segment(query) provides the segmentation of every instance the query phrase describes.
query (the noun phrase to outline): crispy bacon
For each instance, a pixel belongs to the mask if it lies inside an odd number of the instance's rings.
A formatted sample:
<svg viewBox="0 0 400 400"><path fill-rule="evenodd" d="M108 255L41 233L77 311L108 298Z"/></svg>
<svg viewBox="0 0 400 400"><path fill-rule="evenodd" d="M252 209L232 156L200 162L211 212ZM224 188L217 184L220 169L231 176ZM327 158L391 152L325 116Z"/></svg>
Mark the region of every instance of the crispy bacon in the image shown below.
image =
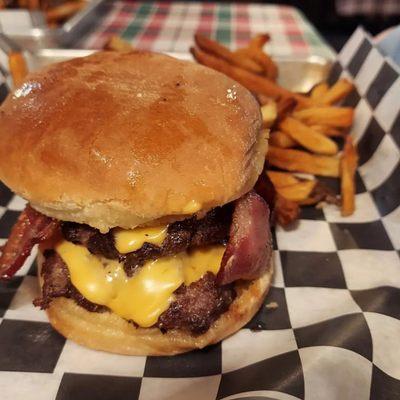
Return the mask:
<svg viewBox="0 0 400 400"><path fill-rule="evenodd" d="M271 181L266 172L266 168L265 166L257 181L254 188L255 192L261 196L266 202L270 211L270 215L271 223L273 226L275 221L274 214L277 194L275 189Z"/></svg>
<svg viewBox="0 0 400 400"><path fill-rule="evenodd" d="M9 279L20 269L31 252L34 245L50 238L55 232L59 226L59 222L40 213L35 210L28 204L20 215L16 223L13 227L11 233L7 242L3 248L0 258L0 279L5 280Z"/></svg>
<svg viewBox="0 0 400 400"><path fill-rule="evenodd" d="M268 206L261 196L255 192L251 191L236 201L230 230L229 239L222 261L221 268L217 276L217 280L220 285L224 285L240 279L251 280L258 278L264 270L269 264L272 253L272 245L269 218L270 214Z"/></svg>

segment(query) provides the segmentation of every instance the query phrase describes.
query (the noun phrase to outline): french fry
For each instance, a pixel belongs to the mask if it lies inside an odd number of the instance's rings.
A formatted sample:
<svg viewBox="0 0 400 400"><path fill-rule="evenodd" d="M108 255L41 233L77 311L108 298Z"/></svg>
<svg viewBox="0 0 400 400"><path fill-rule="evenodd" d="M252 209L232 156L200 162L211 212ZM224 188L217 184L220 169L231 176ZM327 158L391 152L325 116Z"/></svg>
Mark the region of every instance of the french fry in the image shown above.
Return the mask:
<svg viewBox="0 0 400 400"><path fill-rule="evenodd" d="M256 35L250 40L248 47L260 49L262 49L266 43L270 40L270 35L267 33L260 33Z"/></svg>
<svg viewBox="0 0 400 400"><path fill-rule="evenodd" d="M24 57L22 53L18 52L11 52L8 56L9 68L13 81L14 87L20 86L23 82L28 72L27 64Z"/></svg>
<svg viewBox="0 0 400 400"><path fill-rule="evenodd" d="M108 50L119 51L131 51L134 49L133 48L130 43L126 41L120 37L116 35L114 35L109 39L104 48L104 49Z"/></svg>
<svg viewBox="0 0 400 400"><path fill-rule="evenodd" d="M308 173L322 176L335 177L339 177L339 159L333 157L314 155L303 151L290 149L283 149L273 146L269 146L267 158L270 164L274 166L288 171Z"/></svg>
<svg viewBox="0 0 400 400"><path fill-rule="evenodd" d="M232 55L232 63L251 72L258 74L262 74L263 70L263 67L255 60L248 55L240 52L239 53L233 52Z"/></svg>
<svg viewBox="0 0 400 400"><path fill-rule="evenodd" d="M286 225L291 222L297 220L299 213L299 205L295 202L286 199L277 193L275 188L273 184L266 173L262 173L259 177L255 185L255 191L265 199L270 208L272 212L272 221L277 222L281 225Z"/></svg>
<svg viewBox="0 0 400 400"><path fill-rule="evenodd" d="M290 117L288 117L279 123L279 129L286 133L288 135L294 140L305 148L317 154L332 155L336 154L338 151L338 147L336 143L324 135L313 130L306 125L299 121Z"/></svg>
<svg viewBox="0 0 400 400"><path fill-rule="evenodd" d="M339 79L324 95L317 99L320 104L329 105L335 104L343 99L348 95L354 90L354 85L346 79Z"/></svg>
<svg viewBox="0 0 400 400"><path fill-rule="evenodd" d="M321 98L323 96L326 94L329 88L328 84L326 82L322 82L314 86L314 87L311 91L310 97L315 101L318 102Z"/></svg>
<svg viewBox="0 0 400 400"><path fill-rule="evenodd" d="M340 130L340 129L327 126L319 125L311 125L310 128L326 136L331 137L345 137L347 133L344 131Z"/></svg>
<svg viewBox="0 0 400 400"><path fill-rule="evenodd" d="M282 196L277 192L275 198L274 210L274 214L277 221L280 225L285 226L297 220L299 216L300 209L299 204L295 202L287 199Z"/></svg>
<svg viewBox="0 0 400 400"><path fill-rule="evenodd" d="M297 142L293 140L290 136L285 133L281 131L273 131L270 135L269 143L270 145L282 148L291 148L296 146Z"/></svg>
<svg viewBox="0 0 400 400"><path fill-rule="evenodd" d="M342 156L340 162L341 186L341 198L342 202L341 211L342 216L348 216L353 214L355 209L355 176L358 160L358 156L356 148L354 145L351 137L347 136L346 138Z"/></svg>
<svg viewBox="0 0 400 400"><path fill-rule="evenodd" d="M262 73L263 68L250 58L244 56L240 53L235 53L231 51L227 48L219 43L200 34L196 34L194 38L196 43L198 47L204 51L213 55L221 58L228 62L229 62L251 72L256 73Z"/></svg>
<svg viewBox="0 0 400 400"><path fill-rule="evenodd" d="M85 7L87 3L84 1L70 1L54 7L46 11L46 19L48 23L60 21L64 20L73 15Z"/></svg>
<svg viewBox="0 0 400 400"><path fill-rule="evenodd" d="M38 0L28 0L28 6L29 10L38 10L40 7L40 1Z"/></svg>
<svg viewBox="0 0 400 400"><path fill-rule="evenodd" d="M295 184L281 187L276 187L276 191L282 196L287 199L292 201L299 202L306 201L310 196L312 192L316 185L316 180L303 180Z"/></svg>
<svg viewBox="0 0 400 400"><path fill-rule="evenodd" d="M260 93L273 98L287 97L296 99L298 103L307 106L311 105L311 101L306 97L289 91L279 86L273 82L265 78L230 64L224 60L216 57L203 51L198 48L191 48L190 50L193 56L199 63L207 66L221 72L242 84L244 86L249 90L255 93Z"/></svg>
<svg viewBox="0 0 400 400"><path fill-rule="evenodd" d="M238 49L234 52L235 55L250 59L257 63L261 68L261 72L268 78L275 81L278 75L278 70L276 65L270 57L262 51L262 49L254 46L254 47L249 46L249 47Z"/></svg>
<svg viewBox="0 0 400 400"><path fill-rule="evenodd" d="M294 185L300 182L301 181L297 177L290 173L277 171L267 171L266 173L273 184L275 188L287 186Z"/></svg>
<svg viewBox="0 0 400 400"><path fill-rule="evenodd" d="M261 107L261 111L263 123L263 128L267 128L271 127L274 123L277 117L277 106L275 101L274 100L270 100L269 102L265 104Z"/></svg>
<svg viewBox="0 0 400 400"><path fill-rule="evenodd" d="M277 103L278 113L278 120L282 120L284 118L293 111L295 107L297 104L296 100L293 98L280 98Z"/></svg>
<svg viewBox="0 0 400 400"><path fill-rule="evenodd" d="M274 186L277 192L287 199L294 201L299 202L299 204L315 204L310 202L314 193L315 187L320 183L316 180L308 180L300 179L290 173L277 171L267 171L267 174Z"/></svg>
<svg viewBox="0 0 400 400"><path fill-rule="evenodd" d="M322 202L325 202L329 204L340 205L340 202L337 195L335 193L331 188L319 181L316 181L316 184L308 198L299 202L300 205L309 205L318 204Z"/></svg>
<svg viewBox="0 0 400 400"><path fill-rule="evenodd" d="M326 125L331 127L340 128L346 128L351 126L353 121L354 110L349 107L337 107L317 106L313 107L307 108L294 112L293 117L300 120L308 125Z"/></svg>
<svg viewBox="0 0 400 400"><path fill-rule="evenodd" d="M254 60L257 64L261 66L264 72L266 77L274 81L278 78L278 70L277 66L270 57L259 48L255 47L249 47L244 51L247 51L249 57Z"/></svg>
<svg viewBox="0 0 400 400"><path fill-rule="evenodd" d="M255 95L257 99L260 104L260 105L264 105L268 103L272 100L272 101L276 101L274 99L269 96L263 94L257 93Z"/></svg>

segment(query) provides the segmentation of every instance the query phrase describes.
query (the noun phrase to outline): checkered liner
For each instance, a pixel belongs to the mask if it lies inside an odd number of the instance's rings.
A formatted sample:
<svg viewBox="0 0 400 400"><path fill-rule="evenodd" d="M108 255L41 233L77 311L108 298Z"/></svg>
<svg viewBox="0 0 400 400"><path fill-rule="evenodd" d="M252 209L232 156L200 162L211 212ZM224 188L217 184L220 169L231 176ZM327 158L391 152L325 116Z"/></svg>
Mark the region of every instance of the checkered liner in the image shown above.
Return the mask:
<svg viewBox="0 0 400 400"><path fill-rule="evenodd" d="M0 104L3 102L7 95L9 90L7 89L10 87L11 79L8 72L8 57L6 53L0 48Z"/></svg>
<svg viewBox="0 0 400 400"><path fill-rule="evenodd" d="M163 52L186 52L193 43L193 37L196 32L215 37L219 41L230 47L238 47L246 45L249 39L257 33L268 31L274 40L268 45L268 51L277 56L298 56L317 55L331 59L335 57L332 51L301 12L295 8L281 5L249 4L234 3L226 4L208 2L204 3L164 2L137 2L115 1L112 5L104 20L97 26L95 30L81 41L79 45L84 48L101 49L109 38L113 35L121 35L126 40L130 41L137 48Z"/></svg>
<svg viewBox="0 0 400 400"><path fill-rule="evenodd" d="M306 207L296 229L288 231L278 228L275 233L275 253L276 275L266 303L276 302L279 308L272 310L264 306L246 327L222 343L203 350L173 357L128 357L101 353L83 348L63 338L51 329L43 312L33 307L31 301L37 295L36 270L32 255L15 279L0 288L0 390L2 399L89 399L93 400L108 399L190 399L194 400L229 399L322 399L361 400L398 399L400 392L400 264L400 117L399 108L400 78L393 65L382 57L362 30L358 30L345 47L333 69L332 80L343 74L352 76L359 90L345 102L357 109L353 133L361 154L357 180L356 213L344 220L336 208L328 206L321 210ZM0 236L6 238L25 202L11 194L4 186L0 186Z"/></svg>

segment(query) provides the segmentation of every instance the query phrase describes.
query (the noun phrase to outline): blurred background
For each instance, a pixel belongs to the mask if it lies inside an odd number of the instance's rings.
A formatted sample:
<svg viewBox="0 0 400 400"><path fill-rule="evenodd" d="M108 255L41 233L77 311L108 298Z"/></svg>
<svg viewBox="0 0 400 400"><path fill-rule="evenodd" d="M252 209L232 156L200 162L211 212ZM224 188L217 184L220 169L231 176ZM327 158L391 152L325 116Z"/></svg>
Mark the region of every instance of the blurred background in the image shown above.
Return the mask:
<svg viewBox="0 0 400 400"><path fill-rule="evenodd" d="M155 33L161 23L168 25L173 28L180 25L185 29L191 24L197 24L197 17L202 25L201 29L211 36L215 35L215 22L211 18L207 19L207 14L214 13L214 18L223 25L217 29L229 30L231 34L237 27L240 35L245 38L244 23L249 25L248 37L258 31L273 32L272 43L278 37L277 45L272 51L279 51L279 37L283 32L293 42L304 42L309 47L320 41L328 48L323 52L310 53L328 57L331 50L340 51L346 41L356 28L361 25L374 36L385 35L388 29L400 24L400 0L283 0L271 1L243 0L239 2L231 1L171 1L93 0L0 0L0 31L18 42L28 49L56 47L79 48L100 48L104 43L102 39L113 34L120 35L134 45L146 46L146 41L140 41L140 35L165 35L165 26ZM291 18L299 22L297 31L289 28L284 31L278 29L274 32L278 17L282 26L292 24ZM224 40L223 34L219 39L224 44L234 47L239 44L240 40ZM152 49L164 51L169 50L158 46ZM310 33L306 27L308 23L314 32ZM146 25L150 23L150 29L146 32ZM257 16L263 12L263 18ZM177 33L175 39L181 39ZM118 12L118 19L113 17ZM291 16L289 10L294 10ZM174 21L170 21L173 14Z"/></svg>
<svg viewBox="0 0 400 400"><path fill-rule="evenodd" d="M360 25L375 36L389 28L400 24L400 0L294 0L292 1L278 1L272 3L281 4L287 4L299 8L319 31L328 43L337 51L341 49L343 45L354 30Z"/></svg>
<svg viewBox="0 0 400 400"><path fill-rule="evenodd" d="M243 0L240 2L247 3L276 4L293 6L301 10L310 21L318 30L324 38L336 51L340 51L345 42L358 26L362 26L374 36L392 27L400 24L400 0L292 0L270 1L249 1ZM226 1L218 1L222 3L233 3Z"/></svg>

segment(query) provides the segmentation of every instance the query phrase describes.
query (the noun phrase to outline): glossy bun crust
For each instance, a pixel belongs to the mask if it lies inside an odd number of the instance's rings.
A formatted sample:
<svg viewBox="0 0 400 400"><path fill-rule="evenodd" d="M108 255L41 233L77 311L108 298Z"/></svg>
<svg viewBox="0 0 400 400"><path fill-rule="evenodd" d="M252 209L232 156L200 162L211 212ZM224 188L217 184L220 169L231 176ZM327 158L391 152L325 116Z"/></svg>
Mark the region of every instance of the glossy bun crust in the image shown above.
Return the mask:
<svg viewBox="0 0 400 400"><path fill-rule="evenodd" d="M9 96L0 108L0 179L15 192L28 200L35 209L47 215L63 220L86 223L104 232L115 226L130 228L160 219L172 220L230 202L251 190L262 168L267 144L260 131L261 118L258 104L250 92L231 79L215 71L188 61L181 61L165 55L133 51L128 53L112 52L100 52L90 56L52 65L39 72L29 75L25 83Z"/></svg>
<svg viewBox="0 0 400 400"><path fill-rule="evenodd" d="M244 326L256 313L260 307L269 289L273 271L272 263L259 279L249 282L236 282L237 296L227 312L221 315L206 333L198 336L194 336L187 332L172 330L164 334L157 328L135 328L135 326L111 312L98 313L90 312L76 304L73 300L65 298L59 298L52 301L50 307L46 310L51 324L57 331L65 337L87 347L108 352L129 355L173 355L204 347L218 342L234 333ZM44 257L39 253L38 259L39 271Z"/></svg>

